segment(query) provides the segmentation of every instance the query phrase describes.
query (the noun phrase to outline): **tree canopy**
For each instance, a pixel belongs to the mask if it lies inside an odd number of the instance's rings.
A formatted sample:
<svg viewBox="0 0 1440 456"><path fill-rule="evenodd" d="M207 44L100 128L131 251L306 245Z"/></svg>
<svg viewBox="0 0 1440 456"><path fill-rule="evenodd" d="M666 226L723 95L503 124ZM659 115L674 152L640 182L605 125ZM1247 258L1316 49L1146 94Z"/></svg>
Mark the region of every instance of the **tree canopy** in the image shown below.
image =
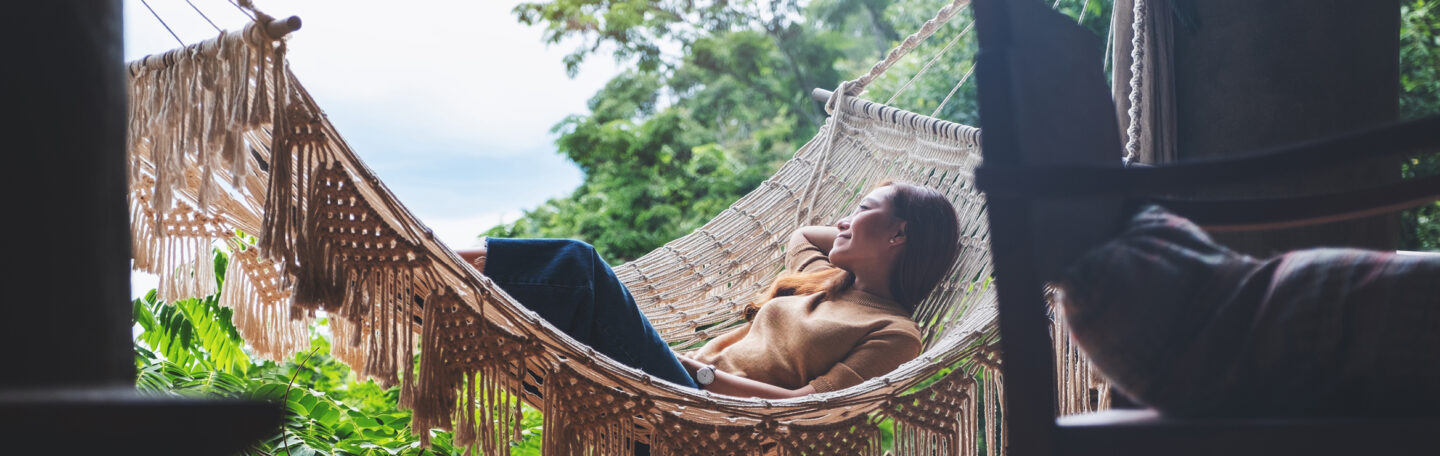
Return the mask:
<svg viewBox="0 0 1440 456"><path fill-rule="evenodd" d="M552 199L528 211L516 221L489 229L484 235L507 237L566 237L589 241L610 262L631 260L698 227L763 181L816 132L825 119L822 107L808 96L813 88L834 88L841 81L862 75L907 33L916 30L948 1L830 0L724 1L556 0L521 4L513 10L521 22L541 27L548 42L577 38L582 44L564 59L572 74L583 60L604 54L635 65L616 77L588 101L589 113L568 117L555 126L557 150L584 171L584 182L568 196ZM870 86L867 98L885 100L900 92L892 104L930 114L947 98L951 99L936 116L964 123L975 123L974 82L957 87L971 68L975 48L974 33L963 33L972 19L965 12ZM1102 35L1107 28L1110 0L1065 0L1059 8Z"/></svg>
<svg viewBox="0 0 1440 456"><path fill-rule="evenodd" d="M611 262L628 261L694 229L757 185L814 134L825 118L822 108L807 97L811 88L830 88L865 73L892 46L949 2L941 0L814 0L656 1L642 0L551 0L520 4L514 11L519 21L541 27L548 42L577 38L581 43L563 62L572 74L585 59L606 55L635 65L613 79L589 101L590 113L568 117L555 126L557 149L584 171L584 182L569 195L547 201L515 221L488 229L483 235L509 237L566 237L589 241ZM973 33L961 34L972 19L964 12L868 88L867 98L964 124L976 124L975 83L956 86L970 72L976 47ZM1440 111L1440 0L1405 0L1400 7L1401 118L1412 118ZM1440 249L1440 206L1432 205L1404 213L1403 249ZM1061 0L1056 7L1103 37L1107 32L1112 0ZM1401 171L1406 177L1440 172L1440 157L1424 154L1410 159Z"/></svg>

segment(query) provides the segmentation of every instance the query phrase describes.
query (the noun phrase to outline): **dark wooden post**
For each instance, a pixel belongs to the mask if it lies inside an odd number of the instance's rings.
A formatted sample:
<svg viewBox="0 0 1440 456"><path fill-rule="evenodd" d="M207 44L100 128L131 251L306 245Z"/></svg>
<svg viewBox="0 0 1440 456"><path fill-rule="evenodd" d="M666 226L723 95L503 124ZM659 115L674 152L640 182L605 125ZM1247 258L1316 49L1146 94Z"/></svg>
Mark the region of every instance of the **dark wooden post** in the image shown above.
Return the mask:
<svg viewBox="0 0 1440 456"><path fill-rule="evenodd" d="M991 196L987 205L991 234L991 248L999 294L999 319L1006 400L1003 412L1009 433L1024 436L1024 440L1003 438L1011 455L1047 455L1053 452L1054 434L1053 355L1047 341L1045 305L1040 279L1027 263L1032 255L1033 230L1029 218L1035 207L1029 200ZM979 48L976 67L981 126L984 130L984 148L987 164L1016 166L1028 163L1020 151L1022 125L1016 123L1017 85L1013 78L1015 57L1012 2L997 0L976 0L972 4L977 26ZM985 442L992 447L1001 442Z"/></svg>
<svg viewBox="0 0 1440 456"><path fill-rule="evenodd" d="M261 402L148 397L136 394L129 294L130 256L125 155L127 84L124 73L121 6L120 0L48 0L7 4L3 40L13 44L0 67L0 106L7 111L0 128L4 143L6 250L4 315L0 317L0 346L6 350L5 367L0 375L0 427L12 438L0 454L231 454L259 438L276 432L281 416L278 407Z"/></svg>
<svg viewBox="0 0 1440 456"><path fill-rule="evenodd" d="M973 3L980 48L976 65L985 166L1007 167L1048 166L1101 163L1115 160L1121 147L1101 64L1103 41L1038 0L977 0ZM1004 439L1012 455L1047 455L1057 450L1054 360L1043 284L1066 259L1079 255L1081 247L1100 242L1117 230L1119 202L1086 197L1032 198L992 193L986 195L997 290L1005 392L1004 416L1011 436ZM1055 81L1054 74L1066 75L1062 83Z"/></svg>
<svg viewBox="0 0 1440 456"><path fill-rule="evenodd" d="M1172 0L1173 70L1176 155L1179 160L1226 156L1299 140L1310 139L1395 120L1398 108L1398 5L1397 1L1287 0ZM1393 216L1381 216L1357 221L1298 229L1222 236L1218 239L1245 252L1261 255L1308 246L1351 246L1390 250L1397 246L1398 220ZM1386 161L1300 178L1249 184L1237 188L1236 192L1251 195L1284 192L1323 192L1354 188L1362 181L1372 185L1399 179L1398 163Z"/></svg>
<svg viewBox="0 0 1440 456"><path fill-rule="evenodd" d="M40 2L19 2L7 7L13 19L4 28L13 53L4 58L6 120L4 124L8 232L6 314L0 321L0 344L7 348L8 375L0 375L0 388L67 386L133 385L135 375L129 299L129 234L126 196L125 145L126 93L123 56L121 1L57 0Z"/></svg>

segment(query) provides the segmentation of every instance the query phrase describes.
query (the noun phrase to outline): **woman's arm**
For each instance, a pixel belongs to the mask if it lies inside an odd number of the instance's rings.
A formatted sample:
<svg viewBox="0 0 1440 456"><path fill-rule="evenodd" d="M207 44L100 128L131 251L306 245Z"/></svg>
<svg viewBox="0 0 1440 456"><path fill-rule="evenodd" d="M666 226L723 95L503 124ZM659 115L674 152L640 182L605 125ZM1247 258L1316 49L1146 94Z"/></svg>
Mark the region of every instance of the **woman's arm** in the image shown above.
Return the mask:
<svg viewBox="0 0 1440 456"><path fill-rule="evenodd" d="M809 385L793 390L769 384L721 371L716 369L714 381L703 389L716 393L739 397L752 397L766 399L780 399L798 397L815 393L814 388ZM688 372L692 375L704 365L694 360L677 353L676 355Z"/></svg>
<svg viewBox="0 0 1440 456"><path fill-rule="evenodd" d="M815 246L820 250L822 254L828 255L833 247L834 241L839 232L839 228L832 226L804 226L796 230L792 236L803 236L807 242Z"/></svg>

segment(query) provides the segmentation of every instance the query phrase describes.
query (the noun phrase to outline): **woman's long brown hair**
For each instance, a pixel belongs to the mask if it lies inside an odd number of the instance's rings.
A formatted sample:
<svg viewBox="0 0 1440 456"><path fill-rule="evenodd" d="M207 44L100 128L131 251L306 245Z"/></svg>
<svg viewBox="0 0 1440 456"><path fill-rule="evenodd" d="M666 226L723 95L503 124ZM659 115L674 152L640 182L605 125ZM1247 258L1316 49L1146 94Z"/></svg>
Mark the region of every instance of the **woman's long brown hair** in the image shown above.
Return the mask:
<svg viewBox="0 0 1440 456"><path fill-rule="evenodd" d="M953 265L959 253L959 235L958 216L952 204L939 192L929 188L886 180L876 188L889 186L894 189L890 202L894 216L906 221L906 247L897 260L890 279L892 295L909 313L927 297ZM837 296L854 284L854 274L838 268L805 273L785 273L778 277L745 311L746 320L753 319L762 305L775 297L823 293L821 299Z"/></svg>

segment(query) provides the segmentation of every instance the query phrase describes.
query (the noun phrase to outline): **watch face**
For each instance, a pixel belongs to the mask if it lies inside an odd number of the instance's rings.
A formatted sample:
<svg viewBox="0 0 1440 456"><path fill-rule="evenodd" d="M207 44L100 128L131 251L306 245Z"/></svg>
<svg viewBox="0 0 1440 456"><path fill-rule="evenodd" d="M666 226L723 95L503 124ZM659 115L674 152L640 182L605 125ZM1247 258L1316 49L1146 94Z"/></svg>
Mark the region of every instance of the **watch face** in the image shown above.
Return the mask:
<svg viewBox="0 0 1440 456"><path fill-rule="evenodd" d="M714 368L710 367L706 367L698 370L697 369L696 376L697 383L701 385L708 385L714 381L715 377Z"/></svg>

